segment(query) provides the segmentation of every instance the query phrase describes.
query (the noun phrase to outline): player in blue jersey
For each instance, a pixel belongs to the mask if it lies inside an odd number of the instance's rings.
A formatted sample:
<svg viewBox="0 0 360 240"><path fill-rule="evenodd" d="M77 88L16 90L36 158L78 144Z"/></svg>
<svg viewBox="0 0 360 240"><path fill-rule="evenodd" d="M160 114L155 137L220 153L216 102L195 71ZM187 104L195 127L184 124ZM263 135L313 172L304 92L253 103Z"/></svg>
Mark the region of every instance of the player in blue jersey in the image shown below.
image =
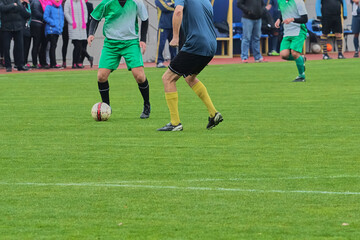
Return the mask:
<svg viewBox="0 0 360 240"><path fill-rule="evenodd" d="M178 94L176 86L177 81L182 75L188 84L203 102L206 106L209 112L209 121L207 125L207 129L211 129L223 121L222 115L216 110L212 102L205 86L199 80L197 76L212 59L215 53L217 44L215 31L213 23L213 11L212 6L209 0L175 0L175 9L173 17L173 38L170 43L171 46L177 47L179 44L179 33L181 24L184 31L186 40L178 55L174 59L165 73L162 78L164 86L166 100L170 113L171 122L163 127L158 129L158 131L179 131L183 130L178 111Z"/></svg>

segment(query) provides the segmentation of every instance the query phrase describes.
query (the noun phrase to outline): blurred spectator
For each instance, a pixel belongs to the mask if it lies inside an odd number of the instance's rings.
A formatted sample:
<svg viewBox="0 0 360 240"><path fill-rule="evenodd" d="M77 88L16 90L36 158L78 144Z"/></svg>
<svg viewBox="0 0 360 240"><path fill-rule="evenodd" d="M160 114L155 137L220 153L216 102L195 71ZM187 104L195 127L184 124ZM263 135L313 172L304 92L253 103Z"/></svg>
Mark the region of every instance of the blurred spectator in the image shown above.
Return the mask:
<svg viewBox="0 0 360 240"><path fill-rule="evenodd" d="M268 34L269 36L269 51L268 55L271 56L279 56L279 54L277 50L279 41L279 29L275 28L274 23L275 23L274 19L278 19L279 15L278 13L278 9L277 0L264 0L266 10L262 18L262 33L264 34Z"/></svg>
<svg viewBox="0 0 360 240"><path fill-rule="evenodd" d="M4 67L5 65L3 55L3 46L2 48L3 44L2 37L1 22L1 10L0 13L0 67Z"/></svg>
<svg viewBox="0 0 360 240"><path fill-rule="evenodd" d="M338 59L345 59L344 55L342 54L343 46L343 35L342 37L343 30L342 17L341 15L342 13L345 20L347 17L347 9L346 5L347 5L345 0L316 0L316 10L317 18L321 20L322 26L322 30L321 43L323 51L323 60L331 59L327 52L327 42L328 34L332 32L335 34L337 44L338 52Z"/></svg>
<svg viewBox="0 0 360 240"><path fill-rule="evenodd" d="M249 48L251 44L253 54L256 62L263 62L263 58L261 54L260 48L261 28L261 19L264 13L265 9L265 5L264 0L237 0L237 5L243 12L242 20L243 30L243 39L241 45L241 54L242 62L247 63L249 56Z"/></svg>
<svg viewBox="0 0 360 240"><path fill-rule="evenodd" d="M64 20L64 15L60 0L50 0L48 5L46 6L44 14L44 21L46 22L45 29L45 35L48 43L49 41L50 43L50 68L60 68L61 66L56 64L56 50L58 39L61 34L63 30Z"/></svg>
<svg viewBox="0 0 360 240"><path fill-rule="evenodd" d="M10 48L11 40L14 39L14 56L15 64L19 71L26 71L29 69L24 66L24 56L23 31L23 27L24 19L29 18L30 14L27 12L22 4L23 0L0 0L1 22L1 28L3 35L3 48L5 60L5 66L7 72L11 72L12 68L10 56Z"/></svg>
<svg viewBox="0 0 360 240"><path fill-rule="evenodd" d="M88 60L92 69L93 66L93 62L94 58L92 56L91 57L87 51L87 44L88 46L87 40L82 40L82 44L83 50L81 54L80 63L81 61L82 65L85 58L85 56ZM89 27L91 15L90 15L93 10L94 10L93 5L92 3L87 0L85 0L88 13L87 19L86 30L87 36L89 36Z"/></svg>
<svg viewBox="0 0 360 240"><path fill-rule="evenodd" d="M68 23L69 38L71 39L74 46L73 55L73 59L72 68L84 68L81 62L81 55L83 51L83 40L87 39L86 27L87 19L88 14L85 2L84 0L66 0L64 7L64 14L66 19Z"/></svg>
<svg viewBox="0 0 360 240"><path fill-rule="evenodd" d="M353 43L354 41L355 52L354 57L357 58L359 57L359 41L360 23L360 11L359 0L351 0L352 6L352 31L354 34L354 38Z"/></svg>
<svg viewBox="0 0 360 240"><path fill-rule="evenodd" d="M31 36L33 41L33 45L31 53L32 57L32 68L49 68L46 61L46 48L47 44L45 36L45 24L43 20L43 16L46 5L46 0L32 0L31 5L30 3L31 9L31 19L30 28ZM38 63L38 57L39 59L39 66Z"/></svg>
<svg viewBox="0 0 360 240"><path fill-rule="evenodd" d="M31 42L30 23L30 18L26 19L24 19L24 21L23 28L24 26L23 32L24 50L24 63L26 67L30 67L30 65L28 63L28 58ZM24 7L29 14L31 14L31 9L29 0L24 0L22 3Z"/></svg>
<svg viewBox="0 0 360 240"><path fill-rule="evenodd" d="M66 59L68 46L69 39L68 28L68 24L66 19L64 16L64 25L62 35L62 43L63 41L62 50L62 61L63 59L62 67L65 68L67 67L66 63ZM64 10L64 7L66 0L64 0L62 3L63 8Z"/></svg>
<svg viewBox="0 0 360 240"><path fill-rule="evenodd" d="M155 0L155 3L158 9L159 18L158 31L158 44L157 42L158 50L157 48L156 66L159 68L165 68L165 65L163 64L164 60L163 53L166 42L166 41L170 42L173 36L172 19L174 11L174 2L171 0ZM171 61L176 55L176 48L172 47L169 44L169 49Z"/></svg>

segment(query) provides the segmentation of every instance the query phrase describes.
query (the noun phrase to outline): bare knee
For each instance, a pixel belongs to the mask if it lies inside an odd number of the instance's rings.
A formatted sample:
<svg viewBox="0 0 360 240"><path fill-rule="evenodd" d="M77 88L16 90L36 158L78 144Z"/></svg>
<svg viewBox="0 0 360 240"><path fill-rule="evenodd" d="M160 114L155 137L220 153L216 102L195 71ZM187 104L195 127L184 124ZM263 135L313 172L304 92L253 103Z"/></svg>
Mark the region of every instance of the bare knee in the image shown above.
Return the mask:
<svg viewBox="0 0 360 240"><path fill-rule="evenodd" d="M110 69L109 71L105 71L99 70L98 73L97 78L98 76L98 82L106 82L108 79L110 73Z"/></svg>
<svg viewBox="0 0 360 240"><path fill-rule="evenodd" d="M281 52L280 54L281 58L285 60L289 59L290 54L289 53L285 53Z"/></svg>
<svg viewBox="0 0 360 240"><path fill-rule="evenodd" d="M295 60L296 59L299 58L301 54L298 52L293 50L292 49L291 54Z"/></svg>
<svg viewBox="0 0 360 240"><path fill-rule="evenodd" d="M145 82L146 78L144 71L142 67L138 68L132 69L132 72L133 76L137 83L141 83Z"/></svg>

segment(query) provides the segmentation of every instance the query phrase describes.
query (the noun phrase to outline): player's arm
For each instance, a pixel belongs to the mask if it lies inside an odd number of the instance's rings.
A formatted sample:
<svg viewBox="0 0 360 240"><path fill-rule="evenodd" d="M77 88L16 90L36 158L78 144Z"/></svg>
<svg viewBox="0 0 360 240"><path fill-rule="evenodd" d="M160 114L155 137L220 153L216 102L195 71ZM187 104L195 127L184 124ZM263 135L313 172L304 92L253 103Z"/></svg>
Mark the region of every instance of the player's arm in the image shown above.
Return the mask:
<svg viewBox="0 0 360 240"><path fill-rule="evenodd" d="M170 43L170 46L175 47L177 47L179 44L179 39L180 27L182 22L183 16L183 9L184 7L180 5L177 5L174 12L173 17L173 37Z"/></svg>
<svg viewBox="0 0 360 240"><path fill-rule="evenodd" d="M284 25L285 24L288 24L292 22L302 24L304 24L308 22L308 15L306 14L304 15L302 15L298 18L290 18L283 20Z"/></svg>
<svg viewBox="0 0 360 240"><path fill-rule="evenodd" d="M276 28L280 28L280 25L282 21L282 15L280 12L279 17L275 22L274 25Z"/></svg>
<svg viewBox="0 0 360 240"><path fill-rule="evenodd" d="M98 25L100 21L95 19L92 17L91 16L89 27L89 31L88 44L90 47L93 40L94 40L94 36L97 29Z"/></svg>
<svg viewBox="0 0 360 240"><path fill-rule="evenodd" d="M144 54L146 50L146 37L147 35L149 22L148 19L144 21L143 20L141 24L140 41L140 45L142 52L142 54Z"/></svg>

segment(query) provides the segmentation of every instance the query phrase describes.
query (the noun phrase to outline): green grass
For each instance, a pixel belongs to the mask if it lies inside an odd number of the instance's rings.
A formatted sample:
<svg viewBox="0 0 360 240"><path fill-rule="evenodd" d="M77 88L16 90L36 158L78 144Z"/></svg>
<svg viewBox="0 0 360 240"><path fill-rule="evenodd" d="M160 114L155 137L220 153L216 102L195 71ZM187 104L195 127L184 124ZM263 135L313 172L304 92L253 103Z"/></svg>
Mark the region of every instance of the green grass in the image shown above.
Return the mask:
<svg viewBox="0 0 360 240"><path fill-rule="evenodd" d="M145 68L151 87L152 115L146 121L139 118L142 108L142 102L137 86L130 73L125 70L118 70L111 75L110 82L113 114L108 122L95 122L90 115L91 106L99 100L95 71L65 71L42 73L0 74L0 167L0 239L357 239L360 235L360 120L360 102L359 63L355 58L341 61L308 61L307 66L307 83L291 83L297 72L293 62L208 66L199 77L205 84L215 105L224 117L224 122L212 130L206 130L208 111L183 80L178 81L180 117L185 131L169 133L155 131L170 121L164 96L161 78L164 69Z"/></svg>

